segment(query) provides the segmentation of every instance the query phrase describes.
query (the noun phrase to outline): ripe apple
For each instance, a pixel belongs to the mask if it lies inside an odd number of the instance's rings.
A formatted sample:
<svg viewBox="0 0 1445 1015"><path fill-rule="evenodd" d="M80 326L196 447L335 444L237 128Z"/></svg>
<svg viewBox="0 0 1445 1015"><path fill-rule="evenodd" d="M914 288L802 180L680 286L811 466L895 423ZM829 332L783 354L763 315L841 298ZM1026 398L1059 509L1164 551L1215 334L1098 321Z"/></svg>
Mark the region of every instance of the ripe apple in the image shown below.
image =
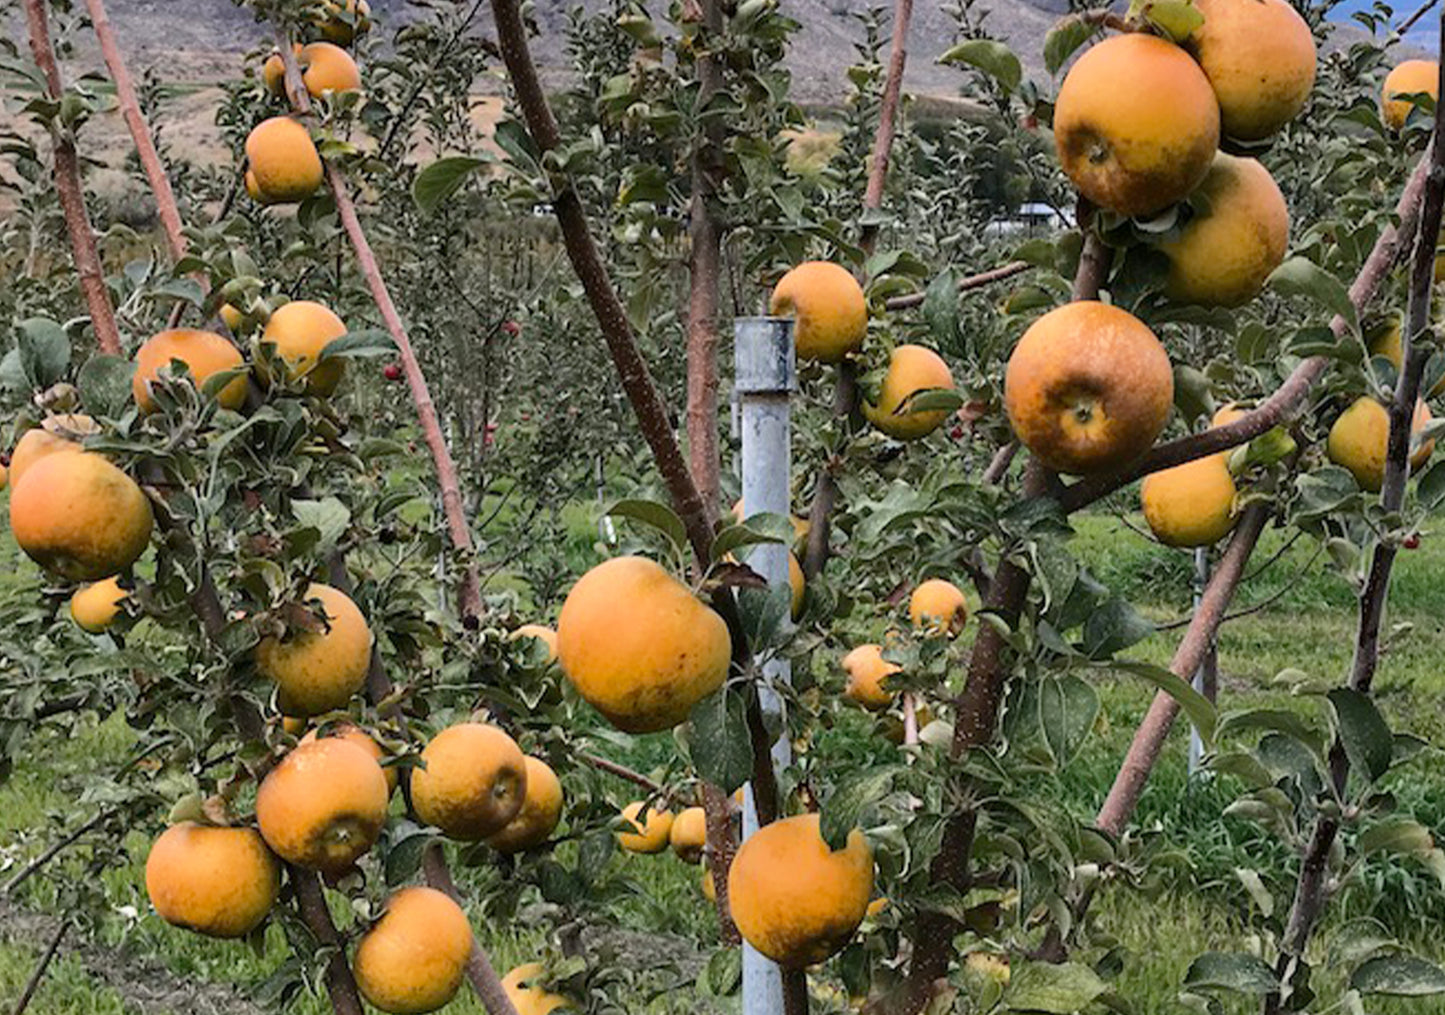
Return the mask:
<svg viewBox="0 0 1445 1015"><path fill-rule="evenodd" d="M403 376L403 372L401 366L396 363L391 363L386 365L383 372L384 377L389 381L395 382L401 380Z"/></svg>

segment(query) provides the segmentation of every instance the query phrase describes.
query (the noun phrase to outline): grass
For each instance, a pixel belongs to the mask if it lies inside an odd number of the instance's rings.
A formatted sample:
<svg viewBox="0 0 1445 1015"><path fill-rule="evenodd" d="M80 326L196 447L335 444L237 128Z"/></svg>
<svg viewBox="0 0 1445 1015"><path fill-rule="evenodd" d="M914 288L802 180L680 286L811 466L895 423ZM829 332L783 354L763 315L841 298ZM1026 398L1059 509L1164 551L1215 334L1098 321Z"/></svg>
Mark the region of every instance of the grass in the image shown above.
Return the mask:
<svg viewBox="0 0 1445 1015"><path fill-rule="evenodd" d="M1284 907L1293 881L1294 857L1248 821L1220 817L1233 795L1229 785L1189 780L1184 757L1187 732L1177 729L1140 804L1136 825L1160 829L1162 843L1182 849L1183 862L1154 886L1159 896L1146 905L1135 890L1118 886L1101 893L1094 914L1129 957L1116 987L1139 1013L1178 1013L1177 992L1189 959L1203 948L1242 949L1249 901L1233 870L1256 868ZM1241 591L1239 606L1270 602L1269 609L1227 624L1220 638L1222 708L1306 705L1272 683L1275 673L1292 667L1333 682L1346 671L1354 626L1352 593L1301 541ZM142 880L145 835L128 835L100 871L89 871L90 850L73 849L20 893L27 912L57 912L81 882L101 896L107 909L91 939L116 954L157 962L162 980L233 986L243 995L264 981L289 954L280 928L271 928L259 953L237 943L212 942L169 929L147 911ZM91 811L75 795L88 774L120 763L133 739L120 715L85 723L74 736L39 731L0 792L0 866L23 862ZM1393 643L1380 672L1380 703L1391 724L1445 742L1442 710L1445 598L1445 542L1427 538L1420 549L1400 556L1389 621L1413 626ZM602 911L608 920L685 942L679 953L693 962L706 957L715 933L712 914L697 892L698 871L669 857L612 857L605 872L610 892ZM1079 518L1075 550L1099 577L1162 621L1188 613L1192 564L1187 556L1160 548L1106 515ZM1094 738L1071 768L1037 787L1083 818L1098 808L1151 693L1141 682L1122 677L1102 683L1103 712ZM1346 916L1377 913L1408 930L1406 944L1437 960L1445 958L1445 944L1429 928L1445 917L1439 886L1421 871L1383 864L1369 867L1336 906L1324 937ZM108 982L83 950L56 961L29 1011L34 1015L176 1010ZM475 908L473 923L499 970L533 958L547 945L541 919L502 919ZM1415 765L1392 777L1389 789L1440 835L1445 835L1445 778L1437 765ZM45 942L35 936L8 935L0 927L0 999L17 995ZM703 1000L688 985L635 1010L641 1012L736 1010ZM1160 633L1141 643L1134 656L1167 663L1178 635ZM671 744L663 737L641 739L630 761L644 768L660 762ZM23 568L0 569L0 596L31 593ZM1429 1001L1371 1001L1377 1015L1429 1012ZM452 1015L482 1011L465 991L446 1011ZM1339 989L1341 970L1320 969L1326 998ZM308 995L292 1010L323 1015L325 1002ZM1270 534L1255 558L1262 562L1283 545Z"/></svg>

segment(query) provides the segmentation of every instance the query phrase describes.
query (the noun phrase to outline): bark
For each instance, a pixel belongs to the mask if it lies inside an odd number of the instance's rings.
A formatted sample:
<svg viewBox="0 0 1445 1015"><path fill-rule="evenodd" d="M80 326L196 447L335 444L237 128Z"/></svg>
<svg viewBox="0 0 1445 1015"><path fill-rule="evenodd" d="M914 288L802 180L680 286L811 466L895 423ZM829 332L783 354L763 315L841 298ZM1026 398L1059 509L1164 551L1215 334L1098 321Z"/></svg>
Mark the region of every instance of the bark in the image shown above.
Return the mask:
<svg viewBox="0 0 1445 1015"><path fill-rule="evenodd" d="M863 202L865 210L875 210L881 207L886 184L891 153L896 133L896 125L907 54L907 42L913 6L912 0L895 0L890 48L890 59L880 103L880 112ZM878 226L874 224L865 224L861 229L860 245L866 254L871 254L875 245Z"/></svg>
<svg viewBox="0 0 1445 1015"><path fill-rule="evenodd" d="M303 920L320 945L336 949L327 963L326 983L335 1015L365 1015L357 986L345 955L345 942L334 925L325 899L324 890L317 874L287 863L288 878L296 894L299 909Z"/></svg>
<svg viewBox="0 0 1445 1015"><path fill-rule="evenodd" d="M811 580L820 574L830 554L831 517L836 506L838 487L833 473L834 463L828 460L820 469L809 513L809 533L802 563L805 579ZM846 426L848 418L858 409L857 369L854 363L846 361L838 365L838 376L833 405L834 414L841 426Z"/></svg>
<svg viewBox="0 0 1445 1015"><path fill-rule="evenodd" d="M466 976L489 1015L518 1015L517 1009L512 1003L486 953L474 942L466 967ZM462 900L446 864L442 846L438 841L427 845L423 858L424 876L431 887L443 892L453 899L458 905L462 905Z"/></svg>
<svg viewBox="0 0 1445 1015"><path fill-rule="evenodd" d="M78 155L69 129L53 123L50 129L54 164L55 186L64 217L80 286L101 352L120 356L122 349L115 314L106 285L95 236L86 209ZM23 0L31 53L45 79L48 98L59 103L64 93L64 86L51 42L44 0Z"/></svg>
<svg viewBox="0 0 1445 1015"><path fill-rule="evenodd" d="M719 502L718 396L720 385L718 364L722 230L712 210L718 183L724 173L721 158L725 140L722 120L710 116L694 143L691 169L690 242L690 287L687 317L687 435L693 477L702 500L716 509ZM703 110L722 85L722 71L718 57L711 52L724 31L721 0L699 0L701 50L697 57L698 92L695 108Z"/></svg>
<svg viewBox="0 0 1445 1015"><path fill-rule="evenodd" d="M957 290L960 294L967 293L1015 276L1033 267L1028 262L1014 261L996 268L960 279L957 284ZM896 311L921 305L926 300L926 292L917 292L889 298L884 301L885 310Z"/></svg>
<svg viewBox="0 0 1445 1015"><path fill-rule="evenodd" d="M716 786L705 784L702 788L703 806L706 818L706 853L705 862L712 878L716 900L715 904L720 926L720 938L726 945L739 946L742 940L731 915L728 891L730 867L737 848L732 819L733 808L728 796Z"/></svg>

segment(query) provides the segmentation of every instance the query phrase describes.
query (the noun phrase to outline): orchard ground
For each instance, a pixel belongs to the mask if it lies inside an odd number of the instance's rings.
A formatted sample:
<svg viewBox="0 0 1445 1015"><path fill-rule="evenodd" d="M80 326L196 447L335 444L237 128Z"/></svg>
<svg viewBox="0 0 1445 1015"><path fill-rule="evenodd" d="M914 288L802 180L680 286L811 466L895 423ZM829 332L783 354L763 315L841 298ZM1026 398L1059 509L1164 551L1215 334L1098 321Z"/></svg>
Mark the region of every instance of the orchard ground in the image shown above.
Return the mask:
<svg viewBox="0 0 1445 1015"><path fill-rule="evenodd" d="M1159 904L1145 907L1131 889L1103 893L1098 911L1133 957L1118 981L1121 993L1150 1015L1186 1010L1174 1001L1186 967L1201 947L1227 947L1248 930L1241 918L1251 904L1235 868L1256 870L1278 896L1293 883L1296 859L1253 823L1218 815L1237 794L1230 785L1190 784L1185 769L1186 730L1176 730L1141 802L1135 827L1157 832L1177 862L1155 866ZM264 954L230 943L174 933L149 911L141 876L150 830L137 830L126 839L132 862L104 874L113 914L100 938L73 931L28 1011L35 1015L107 1015L123 1013L253 1012L244 1000L289 956L281 931L271 927ZM1347 667L1355 618L1354 596L1302 539L1246 586L1235 609L1266 603L1264 610L1227 623L1220 637L1221 710L1287 703L1290 693L1273 682L1277 672L1291 666L1319 679L1334 679ZM594 930L632 962L673 961L672 991L637 1002L638 1014L735 1011L737 1000L709 998L694 986L708 957L693 944L715 934L715 915L698 890L699 870L668 854L653 856L613 854L606 877L616 890L596 913ZM75 801L79 776L121 763L134 741L121 716L84 724L76 737L40 730L0 793L0 882L103 804ZM1398 563L1388 622L1412 626L1395 639L1383 664L1379 700L1388 720L1437 743L1445 732L1445 673L1437 664L1445 652L1445 538L1427 536ZM1135 599L1157 623L1188 615L1193 555L1161 547L1139 534L1141 519L1100 513L1076 518L1078 554L1111 589ZM1104 707L1096 734L1082 755L1058 777L1040 776L1035 791L1062 801L1084 821L1097 810L1150 696L1142 682L1111 676L1102 688ZM1445 941L1430 930L1445 919L1445 901L1424 869L1366 865L1332 910L1332 923L1378 914L1389 925L1416 928L1405 944L1438 961L1445 958ZM84 870L84 839L0 906L0 999L18 996L61 912L56 885ZM1388 788L1429 827L1445 825L1445 770L1417 763L1391 775ZM534 957L545 936L519 920L502 927L474 911L473 925L497 967L504 970ZM7 532L0 536L0 596L33 598L39 572L17 554ZM644 771L663 767L672 750L669 734L634 739L629 754L619 745L615 758ZM1134 657L1167 664L1178 634L1162 630L1136 647ZM580 503L570 512L573 554L587 553L596 523ZM1380 1015L1428 1012L1429 1000L1379 999L1370 1009ZM445 1012L483 1012L473 995L463 992ZM1283 547L1273 532L1255 557L1258 567ZM818 656L832 665L827 687L842 687L836 653ZM329 1005L316 995L295 1010L321 1015ZM840 994L814 1006L819 1011L846 1011ZM1317 968L1332 987L1338 979L1326 960ZM870 721L858 710L852 712L860 738ZM616 783L618 804L633 797L628 784ZM496 878L495 868L478 868L464 876Z"/></svg>

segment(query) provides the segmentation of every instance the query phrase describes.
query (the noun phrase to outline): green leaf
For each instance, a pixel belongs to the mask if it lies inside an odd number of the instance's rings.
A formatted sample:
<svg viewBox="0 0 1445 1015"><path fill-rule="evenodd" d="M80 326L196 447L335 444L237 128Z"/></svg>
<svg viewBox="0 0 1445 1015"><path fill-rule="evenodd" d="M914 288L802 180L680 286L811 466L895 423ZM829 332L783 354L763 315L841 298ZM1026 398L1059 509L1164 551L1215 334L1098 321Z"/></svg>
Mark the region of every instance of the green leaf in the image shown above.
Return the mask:
<svg viewBox="0 0 1445 1015"><path fill-rule="evenodd" d="M1004 995L1005 1006L1010 1011L1047 1013L1051 1015L1072 1015L1084 1008L1110 988L1090 967L1075 963L1056 965L1043 962L1026 962L1018 964L1012 969L1009 985Z"/></svg>
<svg viewBox="0 0 1445 1015"><path fill-rule="evenodd" d="M1430 831L1418 822L1401 817L1387 819L1372 826L1359 835L1357 847L1362 854L1384 853L1421 855L1427 853L1435 847Z"/></svg>
<svg viewBox="0 0 1445 1015"><path fill-rule="evenodd" d="M951 265L934 278L927 288L921 311L935 341L941 346L947 346L953 343L958 333L959 296L957 290L957 272Z"/></svg>
<svg viewBox="0 0 1445 1015"><path fill-rule="evenodd" d="M1352 765L1364 772L1372 782L1377 780L1387 772L1393 759L1393 739L1390 729L1368 696L1358 691L1347 688L1337 688L1330 691L1327 696L1335 716L1339 736Z"/></svg>
<svg viewBox="0 0 1445 1015"><path fill-rule="evenodd" d="M904 415L928 412L953 412L962 407L964 400L956 390L951 388L930 388L917 391L911 394L899 404L892 415Z"/></svg>
<svg viewBox="0 0 1445 1015"><path fill-rule="evenodd" d="M1057 23L1046 35L1043 52L1046 68L1051 76L1055 75L1076 51L1097 32L1097 28L1087 23L1077 15L1070 15Z"/></svg>
<svg viewBox="0 0 1445 1015"><path fill-rule="evenodd" d="M1348 470L1336 465L1328 465L1296 478L1296 486L1299 493L1299 501L1294 513L1294 521L1299 522L1317 520L1354 506L1361 500L1361 492L1353 476Z"/></svg>
<svg viewBox="0 0 1445 1015"><path fill-rule="evenodd" d="M1074 674L1065 674L1060 677L1042 679L1039 690L1039 721L1043 738L1059 770L1067 767L1081 749L1094 725L1100 709L1099 696L1092 685Z"/></svg>
<svg viewBox="0 0 1445 1015"><path fill-rule="evenodd" d="M865 824L866 817L889 791L895 777L905 769L899 765L887 765L877 768L854 769L842 777L823 803L820 819L821 835L832 850L843 848L851 831Z"/></svg>
<svg viewBox="0 0 1445 1015"><path fill-rule="evenodd" d="M1320 735L1297 714L1284 709L1256 708L1228 712L1220 717L1216 735L1222 739L1250 730L1267 730L1282 734L1308 747L1317 756L1324 750Z"/></svg>
<svg viewBox="0 0 1445 1015"><path fill-rule="evenodd" d="M468 177L479 168L487 164L488 160L470 156L456 156L439 159L427 166L417 174L412 187L412 198L423 214L431 214L443 202L459 189Z"/></svg>
<svg viewBox="0 0 1445 1015"><path fill-rule="evenodd" d="M1105 659L1135 644L1154 633L1155 626L1122 597L1115 596L1107 600L1090 615L1083 625L1083 650L1088 657L1095 660Z"/></svg>
<svg viewBox="0 0 1445 1015"><path fill-rule="evenodd" d="M982 71L995 79L1010 93L1018 88L1022 75L1022 69L1018 57L1004 44L988 39L971 39L955 45L938 58L938 62L945 64L963 63Z"/></svg>
<svg viewBox="0 0 1445 1015"><path fill-rule="evenodd" d="M610 516L629 518L655 529L667 538L678 553L683 553L688 545L685 526L679 516L668 506L656 501L640 499L626 499L616 503L605 513Z"/></svg>
<svg viewBox="0 0 1445 1015"><path fill-rule="evenodd" d="M434 836L427 831L417 830L395 842L387 851L384 868L385 883L389 886L396 886L411 880L419 870L425 849L434 840Z"/></svg>
<svg viewBox="0 0 1445 1015"><path fill-rule="evenodd" d="M1305 257L1297 256L1288 259L1269 276L1268 284L1284 295L1295 295L1308 297L1344 319L1351 329L1358 332L1359 325L1357 312L1349 297L1347 288L1335 277Z"/></svg>
<svg viewBox="0 0 1445 1015"><path fill-rule="evenodd" d="M752 757L746 721L746 702L741 692L729 685L701 700L692 710L687 738L690 756L699 776L728 793L733 792L751 777Z"/></svg>
<svg viewBox="0 0 1445 1015"><path fill-rule="evenodd" d="M1199 956L1191 965L1185 977L1184 986L1191 989L1220 989L1256 995L1273 993L1279 989L1279 981L1271 968L1256 956L1245 953L1208 952Z"/></svg>
<svg viewBox="0 0 1445 1015"><path fill-rule="evenodd" d="M1149 23L1165 32L1174 43L1181 44L1205 21L1204 15L1188 0L1135 0L1130 9L1132 15L1140 15Z"/></svg>
<svg viewBox="0 0 1445 1015"><path fill-rule="evenodd" d="M1399 954L1372 958L1356 969L1350 979L1350 987L1364 994L1415 997L1445 993L1445 971L1435 964L1411 955Z"/></svg>
<svg viewBox="0 0 1445 1015"><path fill-rule="evenodd" d="M1234 873L1250 895L1261 915L1267 919L1272 916L1274 909L1274 899L1257 871L1244 868L1236 868Z"/></svg>
<svg viewBox="0 0 1445 1015"><path fill-rule="evenodd" d="M49 319L34 317L22 321L18 326L18 347L22 369L34 389L45 389L63 379L67 370L71 353L70 339L61 325Z"/></svg>
<svg viewBox="0 0 1445 1015"><path fill-rule="evenodd" d="M8 351L0 361L0 389L16 393L25 391L30 388L30 382L23 365L19 349L15 348Z"/></svg>
<svg viewBox="0 0 1445 1015"><path fill-rule="evenodd" d="M795 536L791 520L783 515L761 513L750 517L740 524L729 525L720 531L713 541L710 558L714 562L719 561L729 554L744 547L763 544L789 544Z"/></svg>
<svg viewBox="0 0 1445 1015"><path fill-rule="evenodd" d="M123 412L132 397L132 379L136 369L133 361L109 354L94 354L87 360L78 373L77 382L83 405L91 415L114 417Z"/></svg>
<svg viewBox="0 0 1445 1015"><path fill-rule="evenodd" d="M320 548L325 549L332 548L345 532L351 521L350 511L341 501L334 497L328 497L321 500L292 500L293 513L299 523L304 527L316 529L320 536Z"/></svg>
<svg viewBox="0 0 1445 1015"><path fill-rule="evenodd" d="M1432 513L1445 503L1445 461L1436 461L1418 478L1416 489L1416 497L1421 509Z"/></svg>
<svg viewBox="0 0 1445 1015"><path fill-rule="evenodd" d="M394 355L397 351L396 343L387 331L380 329L364 329L350 332L330 341L321 351L319 359L324 360L335 358L358 358Z"/></svg>
<svg viewBox="0 0 1445 1015"><path fill-rule="evenodd" d="M1218 714L1214 705L1187 682L1168 670L1151 664L1125 661L1113 661L1112 667L1141 677L1177 700L1207 745L1212 745L1217 735Z"/></svg>
<svg viewBox="0 0 1445 1015"><path fill-rule="evenodd" d="M733 947L726 947L717 949L707 962L704 973L708 990L714 996L731 996L739 989L742 979L742 949Z"/></svg>

